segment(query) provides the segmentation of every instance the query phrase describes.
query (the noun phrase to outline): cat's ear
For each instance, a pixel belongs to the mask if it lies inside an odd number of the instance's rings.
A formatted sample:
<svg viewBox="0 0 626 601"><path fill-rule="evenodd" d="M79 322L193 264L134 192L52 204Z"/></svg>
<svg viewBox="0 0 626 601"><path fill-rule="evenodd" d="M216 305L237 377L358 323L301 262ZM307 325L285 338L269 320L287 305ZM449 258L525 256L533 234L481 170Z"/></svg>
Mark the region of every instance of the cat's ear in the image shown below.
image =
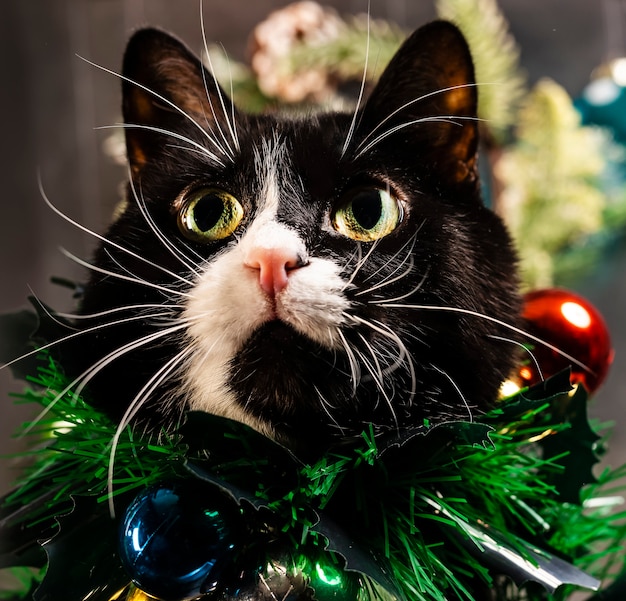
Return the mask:
<svg viewBox="0 0 626 601"><path fill-rule="evenodd" d="M194 135L205 129L214 137L218 131L228 131L228 120L233 118L234 110L230 99L226 96L198 58L181 42L165 32L152 28L139 30L130 38L124 57L123 68L123 113L126 126L126 137L128 158L133 173L137 173L149 159L160 137L167 137L166 131L171 132L170 139L180 134L179 130L181 125Z"/></svg>
<svg viewBox="0 0 626 601"><path fill-rule="evenodd" d="M446 21L435 21L419 29L408 38L389 63L369 98L364 108L359 129L365 141L362 147L380 138L380 143L396 145L401 142L421 148L431 156L437 169L444 171L445 177L459 183L476 178L476 156L478 140L477 121L477 95L472 57L466 41L457 27Z"/></svg>

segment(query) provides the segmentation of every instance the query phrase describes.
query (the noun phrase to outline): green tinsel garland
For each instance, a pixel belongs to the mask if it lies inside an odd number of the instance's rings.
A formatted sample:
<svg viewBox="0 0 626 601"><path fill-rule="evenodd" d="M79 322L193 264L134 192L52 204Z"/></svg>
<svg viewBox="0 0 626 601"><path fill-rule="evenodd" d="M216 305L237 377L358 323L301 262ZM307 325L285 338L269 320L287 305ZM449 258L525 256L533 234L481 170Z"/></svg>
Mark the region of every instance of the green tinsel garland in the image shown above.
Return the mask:
<svg viewBox="0 0 626 601"><path fill-rule="evenodd" d="M626 471L604 472L596 482L591 474L598 438L589 427L586 417L586 393L580 388L571 395L568 374L563 374L507 400L478 422L456 422L420 428L392 440L378 440L370 433L333 449L315 461L305 465L280 446L240 424L205 414L192 413L177 436L162 436L157 445L138 438L129 427L123 432L115 453L113 477L109 484L116 512L121 513L135 494L156 483L173 478L201 479L226 489L246 519L271 524L279 539L304 556L322 556L349 575L358 572L359 599L416 599L444 601L454 595L461 599L473 599L467 583L479 581L499 591L499 599L565 599L571 591L571 586L558 586L551 595L533 583L522 592L501 576L503 556L513 554L532 571L519 580L533 580L532 567L557 556L600 579L609 580L622 570L626 513L608 514L603 499L617 493L607 488ZM39 567L45 563L19 561L38 549L39 532L59 522L58 533L45 546L50 564L41 586L49 595L64 581L72 559L72 534L88 516L102 532L111 529L107 483L111 443L116 426L71 392L56 398L68 383L52 360L31 380L34 385L20 400L41 404L46 412L30 429L30 434L49 439L49 443L32 451L33 464L14 492L4 499L4 527L17 529L20 553L3 565ZM347 536L374 563L371 569L341 541ZM559 584L590 582L574 568ZM109 600L111 592L105 582L90 598ZM129 580L119 569L111 579L116 586Z"/></svg>

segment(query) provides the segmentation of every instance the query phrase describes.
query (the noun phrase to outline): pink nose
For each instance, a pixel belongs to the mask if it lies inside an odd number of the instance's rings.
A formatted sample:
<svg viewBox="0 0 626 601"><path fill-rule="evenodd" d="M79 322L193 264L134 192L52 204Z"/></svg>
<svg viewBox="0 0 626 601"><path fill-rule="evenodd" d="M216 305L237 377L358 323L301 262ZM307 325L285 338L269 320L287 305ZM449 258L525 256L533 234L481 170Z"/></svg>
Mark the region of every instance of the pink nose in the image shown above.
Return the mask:
<svg viewBox="0 0 626 601"><path fill-rule="evenodd" d="M299 255L293 249L285 248L271 248L255 247L249 253L246 259L245 263L248 267L259 270L259 282L261 287L268 295L273 296L284 289L288 283L289 272L305 265L305 263Z"/></svg>

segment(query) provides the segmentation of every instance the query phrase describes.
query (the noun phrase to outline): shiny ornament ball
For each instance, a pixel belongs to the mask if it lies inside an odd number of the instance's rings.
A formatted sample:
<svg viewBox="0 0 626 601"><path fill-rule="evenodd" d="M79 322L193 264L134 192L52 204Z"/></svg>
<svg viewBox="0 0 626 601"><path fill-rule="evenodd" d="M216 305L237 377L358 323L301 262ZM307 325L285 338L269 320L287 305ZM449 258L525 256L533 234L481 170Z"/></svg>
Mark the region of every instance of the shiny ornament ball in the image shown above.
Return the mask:
<svg viewBox="0 0 626 601"><path fill-rule="evenodd" d="M285 552L270 558L257 574L236 586L231 583L226 587L229 594L220 597L220 601L287 601L356 601L359 597L360 578L354 573L350 573L323 558L314 559Z"/></svg>
<svg viewBox="0 0 626 601"><path fill-rule="evenodd" d="M566 289L552 288L533 291L526 294L523 315L526 331L536 338L528 341L539 370L535 367L535 361L528 361L518 372L523 385L533 385L571 366L571 381L573 385L582 384L590 394L597 390L605 378L613 358L613 351L607 326L601 314L589 301Z"/></svg>
<svg viewBox="0 0 626 601"><path fill-rule="evenodd" d="M182 481L154 486L141 493L128 508L121 527L119 551L122 564L137 587L149 595L165 601L189 599L214 589L221 574L221 566L232 558L238 536L236 530L237 515L234 510L215 489L206 490Z"/></svg>

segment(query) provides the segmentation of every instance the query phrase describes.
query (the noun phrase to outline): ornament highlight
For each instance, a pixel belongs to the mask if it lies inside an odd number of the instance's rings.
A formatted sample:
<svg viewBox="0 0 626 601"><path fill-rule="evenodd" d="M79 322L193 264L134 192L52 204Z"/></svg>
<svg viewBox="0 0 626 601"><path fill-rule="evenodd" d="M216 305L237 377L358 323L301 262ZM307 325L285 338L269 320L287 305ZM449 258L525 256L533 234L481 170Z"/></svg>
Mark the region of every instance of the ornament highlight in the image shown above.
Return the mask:
<svg viewBox="0 0 626 601"><path fill-rule="evenodd" d="M235 527L237 517L231 508L214 495L204 495L200 489L186 481L152 486L139 494L129 507L123 520L120 536L119 555L124 567L137 587L149 595L165 601L189 599L214 590L221 575L221 566L232 558L240 538Z"/></svg>
<svg viewBox="0 0 626 601"><path fill-rule="evenodd" d="M589 393L596 392L606 377L614 355L607 326L601 314L588 300L568 290L557 288L534 290L526 294L523 317L526 322L526 330L532 335L551 346L531 341L533 360L526 362L519 371L519 378L524 386L533 385L571 366L571 385L582 384Z"/></svg>

